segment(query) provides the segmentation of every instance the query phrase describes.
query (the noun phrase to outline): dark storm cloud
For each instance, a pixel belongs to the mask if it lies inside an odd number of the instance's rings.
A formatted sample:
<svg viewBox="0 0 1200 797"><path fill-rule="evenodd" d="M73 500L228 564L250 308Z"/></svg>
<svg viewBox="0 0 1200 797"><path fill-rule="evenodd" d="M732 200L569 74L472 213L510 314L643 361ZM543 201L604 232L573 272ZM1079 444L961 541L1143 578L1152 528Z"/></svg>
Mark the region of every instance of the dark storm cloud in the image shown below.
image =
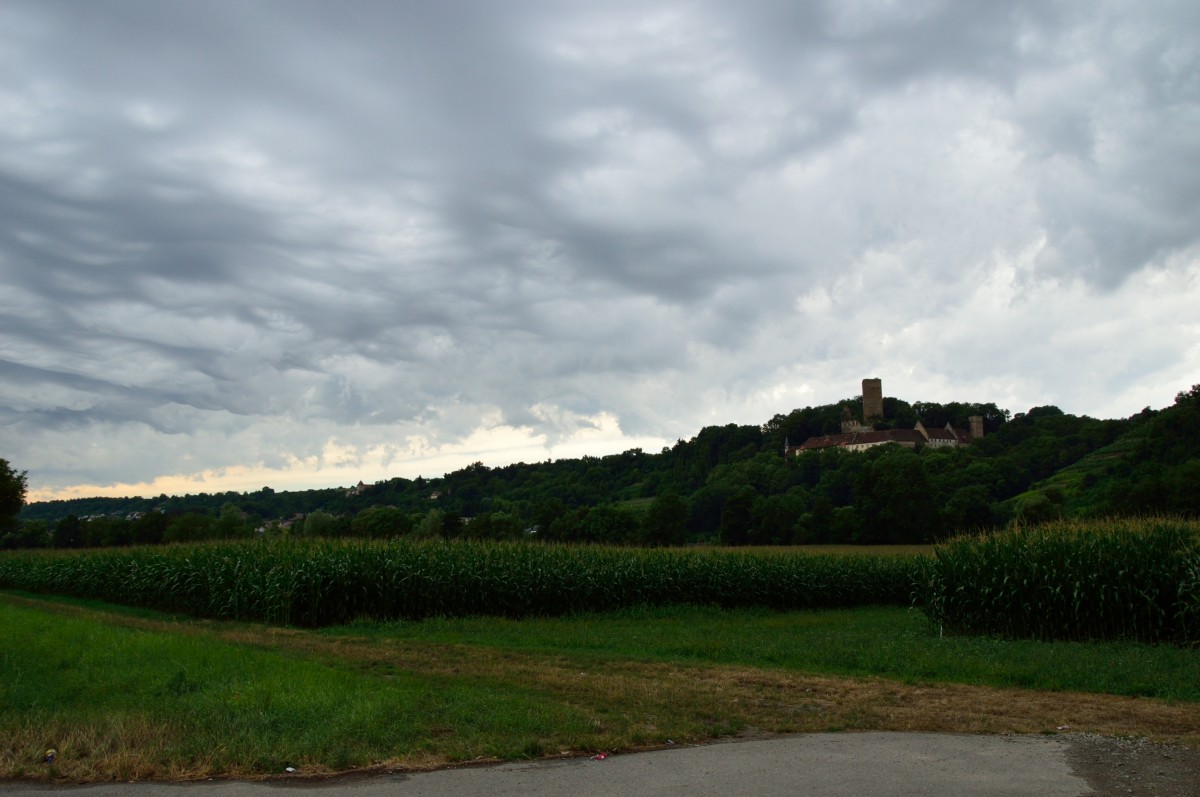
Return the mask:
<svg viewBox="0 0 1200 797"><path fill-rule="evenodd" d="M8 458L59 483L135 480L242 465L326 462L389 440L388 462L449 447L480 430L514 426L551 445L618 421L623 432L670 440L713 422L761 420L794 404L842 397L866 369L925 374L913 389L962 386L964 360L989 358L970 384L979 391L1004 386L1016 400L1060 388L1082 405L1102 400L1078 386L1094 352L1119 341L1129 364L1123 394L1155 389L1187 365L1134 369L1142 318L1184 324L1182 310L1159 295L1194 296L1200 208L1198 41L1200 13L1194 3L774 2L589 3L38 2L0 6L0 414L13 442ZM47 453L84 443L121 454L80 455L65 465ZM1035 357L1009 354L1035 329L1049 344ZM1081 324L1100 308L1121 307L1128 324ZM939 341L956 343L956 358L929 366ZM1176 364L1191 362L1186 340L1173 348Z"/></svg>

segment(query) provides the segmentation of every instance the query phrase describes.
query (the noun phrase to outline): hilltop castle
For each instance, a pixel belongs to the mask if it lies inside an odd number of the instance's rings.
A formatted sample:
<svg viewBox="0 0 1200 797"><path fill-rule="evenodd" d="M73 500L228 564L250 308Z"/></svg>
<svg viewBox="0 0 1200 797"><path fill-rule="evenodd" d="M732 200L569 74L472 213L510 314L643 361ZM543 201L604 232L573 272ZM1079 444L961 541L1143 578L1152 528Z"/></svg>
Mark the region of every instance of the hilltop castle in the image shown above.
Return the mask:
<svg viewBox="0 0 1200 797"><path fill-rule="evenodd" d="M807 451L836 447L858 452L877 446L892 443L909 448L928 446L936 448L966 446L976 439L983 437L983 416L973 416L969 417L970 431L955 430L949 421L944 428L927 429L919 419L913 429L895 429L875 430L871 423L875 421L881 421L884 417L882 383L879 378L867 378L862 381L863 416L861 420L852 419L848 409L844 411L841 423L842 430L840 434L810 437L797 447L785 443L784 455L798 455Z"/></svg>

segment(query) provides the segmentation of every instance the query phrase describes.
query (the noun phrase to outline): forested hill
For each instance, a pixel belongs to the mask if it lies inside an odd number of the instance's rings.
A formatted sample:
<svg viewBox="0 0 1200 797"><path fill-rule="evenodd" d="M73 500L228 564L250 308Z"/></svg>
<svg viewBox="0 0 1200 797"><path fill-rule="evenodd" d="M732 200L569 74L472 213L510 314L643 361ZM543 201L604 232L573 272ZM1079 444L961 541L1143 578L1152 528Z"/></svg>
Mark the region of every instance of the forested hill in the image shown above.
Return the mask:
<svg viewBox="0 0 1200 797"><path fill-rule="evenodd" d="M779 414L761 426L713 426L656 454L636 449L615 455L490 468L478 463L438 478L393 479L358 490L342 488L289 492L220 493L173 497L56 501L28 504L20 514L23 521L43 521L50 532L64 519L107 518L111 543L235 535L273 520L309 515L290 532L379 535L409 532L449 536L510 537L607 542L774 544L825 542L896 543L929 541L957 531L1070 515L1168 512L1200 516L1200 386L1195 386L1162 411L1145 410L1125 420L1102 420L1066 414L1051 405L1012 415L993 404L907 402L886 397L883 427L910 428L920 419L927 427L966 427L968 416L983 415L986 435L969 447L954 449L879 447L855 454L835 448L784 458L784 443L838 432L845 411L860 414L860 398ZM188 518L188 527L164 533L179 518Z"/></svg>

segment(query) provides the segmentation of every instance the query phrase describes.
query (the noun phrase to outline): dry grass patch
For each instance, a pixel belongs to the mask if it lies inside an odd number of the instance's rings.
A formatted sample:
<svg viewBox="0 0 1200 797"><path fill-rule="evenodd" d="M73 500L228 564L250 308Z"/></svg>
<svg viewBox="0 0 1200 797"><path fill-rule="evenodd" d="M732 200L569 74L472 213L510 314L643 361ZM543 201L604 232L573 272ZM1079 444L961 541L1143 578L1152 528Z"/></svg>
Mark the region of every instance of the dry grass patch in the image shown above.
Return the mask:
<svg viewBox="0 0 1200 797"><path fill-rule="evenodd" d="M118 717L98 717L70 723L54 722L44 724L22 723L8 734L0 750L0 772L10 772L15 777L36 777L40 779L81 781L93 779L97 772L108 773L111 778L120 780L167 779L186 779L194 769L170 761L166 754L169 741L186 732L186 728L172 728L144 717L127 715ZM47 762L47 752L54 750L53 760Z"/></svg>

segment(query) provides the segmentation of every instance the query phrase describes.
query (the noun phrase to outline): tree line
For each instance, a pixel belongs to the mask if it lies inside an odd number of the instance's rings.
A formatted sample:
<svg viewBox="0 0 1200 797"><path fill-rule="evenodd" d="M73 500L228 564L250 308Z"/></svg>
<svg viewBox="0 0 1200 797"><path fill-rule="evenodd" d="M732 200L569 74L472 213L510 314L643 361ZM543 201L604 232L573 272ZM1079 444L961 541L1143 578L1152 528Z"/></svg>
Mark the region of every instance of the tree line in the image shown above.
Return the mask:
<svg viewBox="0 0 1200 797"><path fill-rule="evenodd" d="M886 397L883 428L909 428L919 420L928 427L964 426L972 414L984 417L985 436L967 448L909 448L887 445L856 453L834 448L784 457L784 445L839 431L844 414L861 406L858 397L776 416L761 426L712 426L655 454L633 449L620 454L490 468L478 462L438 478L396 478L361 488L276 492L270 489L173 497L52 501L28 505L0 538L0 547L133 545L278 534L319 536L480 538L651 545L702 543L745 545L927 543L961 532L1061 517L1163 512L1200 515L1200 390L1197 385L1162 412L1147 409L1125 420L1097 420L1044 405L1013 416L991 404L907 402Z"/></svg>

